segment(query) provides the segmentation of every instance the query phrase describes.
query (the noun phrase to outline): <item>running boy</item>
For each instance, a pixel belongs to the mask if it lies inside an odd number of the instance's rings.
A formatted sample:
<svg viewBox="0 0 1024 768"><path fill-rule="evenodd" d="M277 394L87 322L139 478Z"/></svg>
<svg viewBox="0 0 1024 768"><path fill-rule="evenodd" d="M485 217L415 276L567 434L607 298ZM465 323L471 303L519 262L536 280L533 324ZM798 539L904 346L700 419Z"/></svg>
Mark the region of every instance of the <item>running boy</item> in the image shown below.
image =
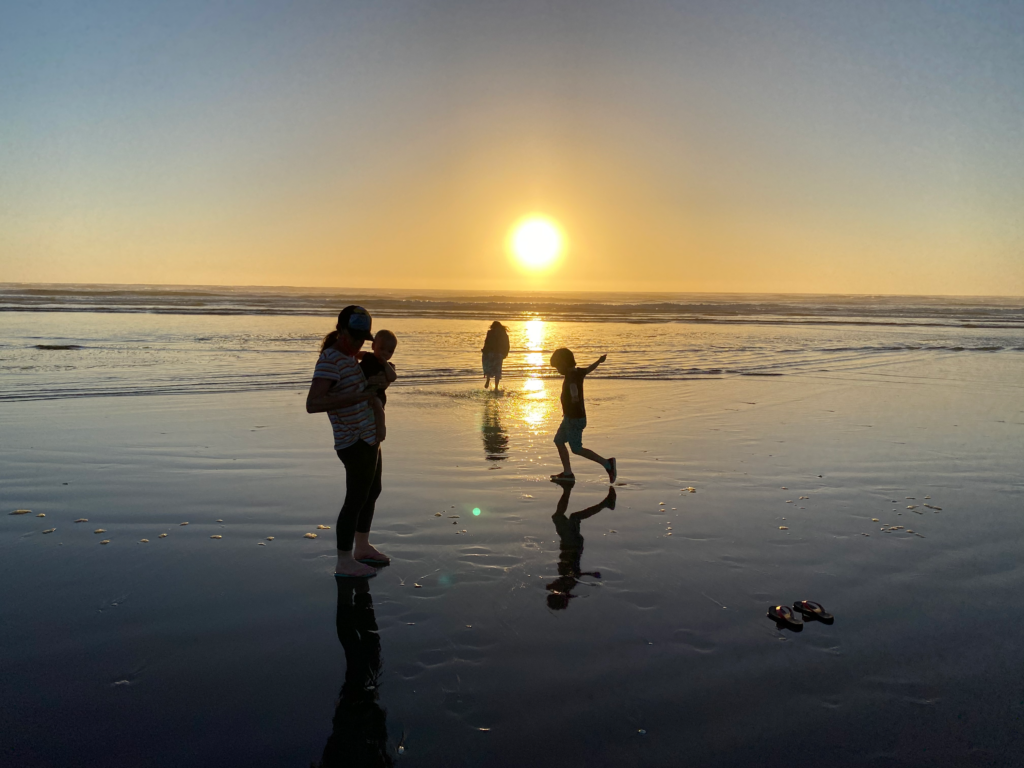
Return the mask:
<svg viewBox="0 0 1024 768"><path fill-rule="evenodd" d="M376 432L376 439L378 444L384 441L386 437L386 428L384 410L387 397L385 390L389 384L396 380L397 374L393 365L389 362L394 353L397 346L397 338L394 333L388 330L380 330L375 335L372 344L372 354L362 353L359 365L368 381L372 376L382 372L386 379L385 385L377 390L375 396L370 398L369 402L374 415Z"/></svg>
<svg viewBox="0 0 1024 768"><path fill-rule="evenodd" d="M566 348L558 348L551 356L550 363L564 378L560 397L563 413L563 419L554 438L563 467L563 472L550 477L557 482L574 482L575 478L571 469L569 453L566 447L567 442L572 452L598 463L607 471L610 483L614 483L617 477L616 458L605 459L593 451L582 446L582 433L587 424L584 402L583 384L584 378L606 360L606 355L602 355L599 359L586 368L578 368L572 351Z"/></svg>

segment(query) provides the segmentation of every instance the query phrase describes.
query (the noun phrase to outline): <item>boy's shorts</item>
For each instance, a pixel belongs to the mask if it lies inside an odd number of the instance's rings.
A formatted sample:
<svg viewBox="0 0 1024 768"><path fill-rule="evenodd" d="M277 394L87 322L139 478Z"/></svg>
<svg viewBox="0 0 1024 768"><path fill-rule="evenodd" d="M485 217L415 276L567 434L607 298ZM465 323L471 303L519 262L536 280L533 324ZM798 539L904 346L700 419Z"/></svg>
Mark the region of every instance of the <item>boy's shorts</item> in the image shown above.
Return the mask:
<svg viewBox="0 0 1024 768"><path fill-rule="evenodd" d="M554 437L554 443L557 445L568 444L573 451L577 452L582 449L582 435L587 423L586 417L580 418L563 418L561 423Z"/></svg>

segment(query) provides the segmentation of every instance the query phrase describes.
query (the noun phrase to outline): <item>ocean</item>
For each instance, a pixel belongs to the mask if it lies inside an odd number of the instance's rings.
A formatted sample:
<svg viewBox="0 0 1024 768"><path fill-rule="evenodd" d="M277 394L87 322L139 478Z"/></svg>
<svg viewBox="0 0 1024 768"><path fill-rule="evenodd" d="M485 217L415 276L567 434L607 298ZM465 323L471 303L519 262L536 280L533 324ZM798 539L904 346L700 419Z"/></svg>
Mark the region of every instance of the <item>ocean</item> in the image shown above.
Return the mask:
<svg viewBox="0 0 1024 768"><path fill-rule="evenodd" d="M836 765L948 768L1016 765L1023 750L1020 649L1024 643L1024 300L894 297L409 293L215 288L0 286L0 681L0 764L30 768L67 764L119 768L195 765L667 768L790 767L797 758ZM398 380L389 392L381 492L372 524L372 542L393 559L370 580L335 579L337 517L347 486L327 416L303 408L319 345L343 306L357 301L397 335ZM609 355L587 382L585 446L618 462L614 486L601 466L572 455L575 486L549 481L562 468L552 438L561 417L558 381L547 360L564 345L583 363ZM483 388L479 348L494 319L509 326L512 347L500 393ZM766 611L801 600L819 601L836 620L780 628Z"/></svg>
<svg viewBox="0 0 1024 768"><path fill-rule="evenodd" d="M400 292L330 289L0 284L0 401L123 395L236 392L293 388L307 383L322 336L332 329L337 311L348 303L362 304L375 316L375 329L390 327L401 339L395 359L401 374L399 385L468 381L481 376L480 349L489 321L498 320L509 326L512 348L504 372L509 381L552 376L547 360L554 348L570 346L581 360L609 354L597 377L648 380L714 379L734 376L835 375L899 362L944 358L995 354L1020 355L1024 350L1024 298L787 295L667 294Z"/></svg>

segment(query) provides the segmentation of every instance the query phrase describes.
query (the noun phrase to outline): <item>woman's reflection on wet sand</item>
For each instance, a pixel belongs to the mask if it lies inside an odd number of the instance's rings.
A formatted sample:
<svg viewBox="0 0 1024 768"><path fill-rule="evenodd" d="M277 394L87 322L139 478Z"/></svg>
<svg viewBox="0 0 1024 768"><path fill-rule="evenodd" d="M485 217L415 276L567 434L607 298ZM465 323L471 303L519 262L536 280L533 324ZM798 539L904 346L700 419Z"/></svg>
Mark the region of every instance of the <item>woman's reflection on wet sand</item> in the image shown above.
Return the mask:
<svg viewBox="0 0 1024 768"><path fill-rule="evenodd" d="M507 458L509 439L508 434L503 430L500 418L500 397L498 392L492 396L488 396L485 402L481 428L486 459L490 461L500 461Z"/></svg>
<svg viewBox="0 0 1024 768"><path fill-rule="evenodd" d="M367 579L337 578L338 591L336 621L337 634L345 653L346 673L333 720L333 730L324 749L321 767L326 768L349 766L355 768L375 768L394 765L394 760L388 749L386 712L378 703L378 689L382 666L380 639Z"/></svg>
<svg viewBox="0 0 1024 768"><path fill-rule="evenodd" d="M581 562L584 540L581 534L581 524L583 520L596 514L603 509L615 509L616 493L613 487L609 487L607 496L598 504L571 514L567 517L565 513L568 507L573 484L562 484L562 494L552 519L560 539L560 557L558 565L559 577L545 586L550 593L547 597L547 605L554 610L567 609L571 598L578 597L571 592L585 575L600 579L600 572L583 572Z"/></svg>

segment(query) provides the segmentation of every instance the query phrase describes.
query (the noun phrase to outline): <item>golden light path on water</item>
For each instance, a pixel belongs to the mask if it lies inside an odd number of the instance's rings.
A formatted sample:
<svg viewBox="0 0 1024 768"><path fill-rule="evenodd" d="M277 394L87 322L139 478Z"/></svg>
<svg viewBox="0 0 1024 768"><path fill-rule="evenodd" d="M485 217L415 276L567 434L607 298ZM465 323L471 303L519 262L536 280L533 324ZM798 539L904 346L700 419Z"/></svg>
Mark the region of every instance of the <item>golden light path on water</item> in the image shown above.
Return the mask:
<svg viewBox="0 0 1024 768"><path fill-rule="evenodd" d="M518 418L532 430L540 428L549 414L550 404L547 394L545 382L543 376L545 363L544 346L547 333L546 323L541 319L529 320L524 324L525 342L524 346L528 351L525 358L528 369L527 377L522 386L523 398L520 403Z"/></svg>

